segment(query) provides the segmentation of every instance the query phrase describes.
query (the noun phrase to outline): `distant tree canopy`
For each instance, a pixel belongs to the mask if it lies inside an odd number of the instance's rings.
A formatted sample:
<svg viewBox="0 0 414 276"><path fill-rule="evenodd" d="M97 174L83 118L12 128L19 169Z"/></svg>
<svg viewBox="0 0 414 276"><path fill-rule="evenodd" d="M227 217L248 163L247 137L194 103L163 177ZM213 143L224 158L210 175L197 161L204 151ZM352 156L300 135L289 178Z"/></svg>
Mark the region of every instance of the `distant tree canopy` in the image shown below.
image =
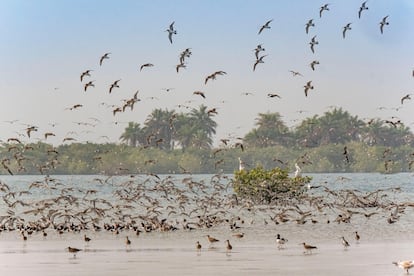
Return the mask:
<svg viewBox="0 0 414 276"><path fill-rule="evenodd" d="M264 114L260 113L256 123L257 127L250 131L245 137L245 144L251 147L265 147L279 145L288 147L300 145L304 147L312 148L332 144L343 144L351 142L363 142L370 145L374 145L392 147L398 147L404 145L414 145L414 135L410 132L409 128L404 126L401 122L394 122L386 120L374 119L366 123L356 116L352 116L346 111L336 108L331 111L325 112L323 116L316 115L310 118L307 118L291 131L283 122L279 113L268 113Z"/></svg>
<svg viewBox="0 0 414 276"><path fill-rule="evenodd" d="M277 167L289 171L294 171L293 164L299 163L304 172L379 172L390 173L414 170L414 138L408 127L397 120L393 121L376 119L365 122L341 109L334 109L319 116L308 117L291 129L284 124L279 113L259 113L255 127L241 139L237 138L221 139L219 147L213 148L213 137L216 132L217 123L213 120L214 112L209 112L203 104L197 109L193 109L186 113L157 109L149 115L143 125L131 121L120 136L121 144L108 143L104 144L94 143L68 143L57 146L41 142L27 144L10 139L0 145L0 153L1 159L0 174L98 174L173 173L232 173L238 168L240 156L248 170L259 166L267 170Z"/></svg>
<svg viewBox="0 0 414 276"><path fill-rule="evenodd" d="M177 144L183 149L191 148L208 149L212 148L213 136L216 132L217 123L211 117L213 116L208 111L206 106L202 105L197 109L192 109L188 114L165 110L155 109L147 118L142 128L139 123L130 122L120 137L120 140L132 146L154 147L166 150L173 150Z"/></svg>

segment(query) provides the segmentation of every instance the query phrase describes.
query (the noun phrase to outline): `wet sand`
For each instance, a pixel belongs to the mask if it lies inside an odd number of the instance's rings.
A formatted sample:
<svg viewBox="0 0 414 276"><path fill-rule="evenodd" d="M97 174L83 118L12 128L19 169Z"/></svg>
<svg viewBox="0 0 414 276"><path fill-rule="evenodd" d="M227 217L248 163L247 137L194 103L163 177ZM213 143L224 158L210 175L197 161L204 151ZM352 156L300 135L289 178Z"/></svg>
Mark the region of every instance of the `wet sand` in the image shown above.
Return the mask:
<svg viewBox="0 0 414 276"><path fill-rule="evenodd" d="M285 249L278 250L273 235L268 233L257 235L249 229L243 239L237 239L230 234L219 231L208 232L221 241L209 248L205 231L142 234L138 237L128 230L117 235L106 233L87 233L93 239L88 245L83 241L83 233L58 235L51 232L45 240L39 232L25 241L18 239L18 233L0 233L0 275L106 275L141 275L151 273L155 275L388 275L404 275L403 271L390 262L402 259L414 259L413 240L400 241L396 239L386 240L370 239L356 243L350 235L348 239L352 246L344 250L339 238L330 241L313 238L305 241L318 247L312 254L305 254L301 244L304 237L290 238ZM69 246L82 249L75 258L66 249ZM230 253L226 253L225 240L229 238L234 248ZM130 247L125 247L125 235L128 235L132 243ZM197 252L195 244L198 239L202 245L201 252Z"/></svg>

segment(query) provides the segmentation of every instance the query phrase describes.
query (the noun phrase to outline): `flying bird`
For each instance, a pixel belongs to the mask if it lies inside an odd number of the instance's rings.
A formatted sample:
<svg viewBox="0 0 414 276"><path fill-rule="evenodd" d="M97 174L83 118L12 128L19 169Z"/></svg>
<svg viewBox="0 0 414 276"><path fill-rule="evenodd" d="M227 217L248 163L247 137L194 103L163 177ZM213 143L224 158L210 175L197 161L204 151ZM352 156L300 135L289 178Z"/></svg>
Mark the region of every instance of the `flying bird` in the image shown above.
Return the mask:
<svg viewBox="0 0 414 276"><path fill-rule="evenodd" d="M309 42L312 53L314 53L314 45L320 44L319 43L316 39L316 35L313 37L312 38L310 42Z"/></svg>
<svg viewBox="0 0 414 276"><path fill-rule="evenodd" d="M55 136L55 134L51 132L47 132L45 133L44 134L45 140L50 136Z"/></svg>
<svg viewBox="0 0 414 276"><path fill-rule="evenodd" d="M344 40L345 38L346 31L353 29L349 26L353 23L347 23L343 28L343 32L342 32Z"/></svg>
<svg viewBox="0 0 414 276"><path fill-rule="evenodd" d="M383 29L385 25L389 25L389 22L387 21L388 15L384 17L379 24L380 24L380 29L382 35L383 33Z"/></svg>
<svg viewBox="0 0 414 276"><path fill-rule="evenodd" d="M326 10L327 11L329 11L329 7L328 9L329 4L324 4L324 5L320 7L320 12L319 10L320 18L322 17L322 12Z"/></svg>
<svg viewBox="0 0 414 276"><path fill-rule="evenodd" d="M188 48L184 50L180 55L180 60L179 58L180 63L182 63L183 64L185 60L185 58L190 57L192 53L191 50L191 48Z"/></svg>
<svg viewBox="0 0 414 276"><path fill-rule="evenodd" d="M222 71L216 71L205 78L205 84L207 84L208 80L215 80L217 75L223 75L227 74L226 72Z"/></svg>
<svg viewBox="0 0 414 276"><path fill-rule="evenodd" d="M195 95L199 95L205 99L206 98L204 93L200 91L194 91L193 94Z"/></svg>
<svg viewBox="0 0 414 276"><path fill-rule="evenodd" d="M281 98L278 94L270 93L266 95L270 98L271 98L278 97L276 98Z"/></svg>
<svg viewBox="0 0 414 276"><path fill-rule="evenodd" d="M291 70L288 71L291 72L294 77L297 76L303 76L300 72Z"/></svg>
<svg viewBox="0 0 414 276"><path fill-rule="evenodd" d="M213 108L207 111L208 116L212 116L212 114L215 115L219 114L218 113L216 108Z"/></svg>
<svg viewBox="0 0 414 276"><path fill-rule="evenodd" d="M260 27L258 34L262 34L261 33L264 29L268 29L272 28L268 25L274 20L272 19L268 21L266 23Z"/></svg>
<svg viewBox="0 0 414 276"><path fill-rule="evenodd" d="M84 77L89 76L90 77L91 76L90 73L92 70L87 70L83 72L80 77L80 81L82 82Z"/></svg>
<svg viewBox="0 0 414 276"><path fill-rule="evenodd" d="M368 10L368 7L366 5L367 1L364 1L361 6L358 12L358 18L361 18L362 11L367 10Z"/></svg>
<svg viewBox="0 0 414 276"><path fill-rule="evenodd" d="M260 59L257 59L253 66L253 71L255 71L256 67L259 63L264 63L263 58L267 56L268 55L264 55L260 57L258 58Z"/></svg>
<svg viewBox="0 0 414 276"><path fill-rule="evenodd" d="M309 30L310 27L314 27L316 25L313 23L313 19L311 19L306 23L305 28L306 34L308 34Z"/></svg>
<svg viewBox="0 0 414 276"><path fill-rule="evenodd" d="M26 132L28 137L30 138L31 132L34 131L38 131L38 128L35 126L31 126L27 128L26 127Z"/></svg>
<svg viewBox="0 0 414 276"><path fill-rule="evenodd" d="M315 60L311 62L310 65L312 70L314 71L315 69L315 65L319 65L320 64L319 61Z"/></svg>
<svg viewBox="0 0 414 276"><path fill-rule="evenodd" d="M180 63L176 65L176 72L179 73L179 69L182 68L186 68L186 65L184 63Z"/></svg>
<svg viewBox="0 0 414 276"><path fill-rule="evenodd" d="M174 22L175 24L174 20L169 26L170 27L166 30L168 33L168 38L171 44L173 43L172 39L172 35L176 35L177 33L177 32L174 28Z"/></svg>
<svg viewBox="0 0 414 276"><path fill-rule="evenodd" d="M151 63L144 63L146 64L142 64L140 67L140 71L143 71L141 70L145 67L150 67L155 66Z"/></svg>
<svg viewBox="0 0 414 276"><path fill-rule="evenodd" d="M94 87L96 86L92 83L95 81L90 81L84 85L84 92L85 90L85 93L89 86L90 87Z"/></svg>
<svg viewBox="0 0 414 276"><path fill-rule="evenodd" d="M114 88L119 88L118 82L119 84L120 79L119 79L115 81L113 81L115 82L110 85L109 93L111 93Z"/></svg>
<svg viewBox="0 0 414 276"><path fill-rule="evenodd" d="M308 81L304 87L305 89L304 88L305 96L307 97L309 89L312 89L310 90L314 89L314 86L310 83L313 81Z"/></svg>
<svg viewBox="0 0 414 276"><path fill-rule="evenodd" d="M235 148L239 147L243 152L244 150L244 145L240 142L236 142L234 145Z"/></svg>
<svg viewBox="0 0 414 276"><path fill-rule="evenodd" d="M257 45L255 49L254 48L255 54L256 59L259 59L259 54L261 51L265 51L265 48L262 47L262 44L258 44L260 45Z"/></svg>
<svg viewBox="0 0 414 276"><path fill-rule="evenodd" d="M76 104L71 107L67 109L71 110L77 109L83 107L83 105L81 104Z"/></svg>
<svg viewBox="0 0 414 276"><path fill-rule="evenodd" d="M100 65L101 67L104 60L105 59L109 59L109 55L112 53L105 53L100 59Z"/></svg>
<svg viewBox="0 0 414 276"><path fill-rule="evenodd" d="M413 94L409 94L405 95L405 96L401 98L401 104L403 104L404 100L411 100L411 97L409 97Z"/></svg>

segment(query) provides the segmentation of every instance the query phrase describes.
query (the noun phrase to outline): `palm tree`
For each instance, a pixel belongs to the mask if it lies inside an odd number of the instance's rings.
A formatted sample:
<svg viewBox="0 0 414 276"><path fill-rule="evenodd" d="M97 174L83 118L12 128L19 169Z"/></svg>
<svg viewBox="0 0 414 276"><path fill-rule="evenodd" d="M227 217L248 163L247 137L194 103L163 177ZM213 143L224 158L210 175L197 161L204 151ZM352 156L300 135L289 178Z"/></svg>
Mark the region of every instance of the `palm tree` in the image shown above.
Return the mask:
<svg viewBox="0 0 414 276"><path fill-rule="evenodd" d="M214 133L215 135L216 131L217 123L212 119L211 118L207 111L207 106L203 105L201 105L198 110L194 108L190 112L189 116L192 120L196 128L200 130L206 134L206 136L211 138Z"/></svg>
<svg viewBox="0 0 414 276"><path fill-rule="evenodd" d="M288 128L282 120L280 115L277 111L276 113L259 113L256 124L258 127L254 129L245 136L245 142L249 144L255 144L258 146L265 147L277 145L287 145L289 140L290 133Z"/></svg>
<svg viewBox="0 0 414 276"><path fill-rule="evenodd" d="M296 127L294 133L295 137L299 144L305 147L316 147L320 145L321 128L319 124L319 117L315 114L312 118L307 118L301 122L301 124Z"/></svg>
<svg viewBox="0 0 414 276"><path fill-rule="evenodd" d="M175 110L171 111L159 109L154 109L145 122L145 126L146 132L148 138L147 140L148 144L152 146L156 146L162 149L173 149L173 142L172 138L174 129L174 119L176 116Z"/></svg>
<svg viewBox="0 0 414 276"><path fill-rule="evenodd" d="M120 140L127 143L131 146L137 146L140 140L142 140L143 136L143 131L140 127L140 125L139 123L129 122L127 127L125 128L124 133L120 136Z"/></svg>
<svg viewBox="0 0 414 276"><path fill-rule="evenodd" d="M181 146L183 150L189 147L201 148L206 149L210 149L213 142L212 137L216 132L217 123L209 116L206 106L202 105L197 109L193 108L189 114L180 114L176 116L175 125L174 137Z"/></svg>
<svg viewBox="0 0 414 276"><path fill-rule="evenodd" d="M177 116L175 123L174 140L176 140L183 150L187 148L191 145L191 141L194 133L194 127L191 118L187 115L182 113Z"/></svg>

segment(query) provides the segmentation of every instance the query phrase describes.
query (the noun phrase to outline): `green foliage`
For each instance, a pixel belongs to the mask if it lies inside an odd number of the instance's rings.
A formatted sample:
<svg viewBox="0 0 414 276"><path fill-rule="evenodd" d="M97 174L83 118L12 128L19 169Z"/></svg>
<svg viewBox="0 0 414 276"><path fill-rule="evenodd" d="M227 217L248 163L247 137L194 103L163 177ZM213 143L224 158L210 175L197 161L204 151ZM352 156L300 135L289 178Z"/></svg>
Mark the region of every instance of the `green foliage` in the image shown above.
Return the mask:
<svg viewBox="0 0 414 276"><path fill-rule="evenodd" d="M255 128L242 139L244 147L236 147L236 142L242 142L238 139L231 138L225 143L221 143L219 148L212 148L213 137L217 125L206 106L202 105L197 109L193 109L186 113L157 109L150 114L142 126L131 121L120 136L121 144L108 143L104 144L74 142L56 146L42 142L24 144L13 141L3 142L0 146L1 161L0 174L88 174L92 174L181 173L232 173L238 166L239 156L246 164L247 169L259 167L269 170L275 167L288 171L294 171L293 163L300 163L303 171L309 173L350 172L376 172L387 173L408 172L414 170L414 134L400 122L376 119L365 122L343 110L335 108L321 116L316 115L301 122L297 127L290 129L284 124L280 113L260 113ZM344 156L345 146L348 154Z"/></svg>
<svg viewBox="0 0 414 276"><path fill-rule="evenodd" d="M296 198L304 192L305 188L304 186L311 181L311 177L295 177L293 178L289 177L287 170L283 170L277 167L267 171L260 166L249 170L242 170L234 172L234 177L233 188L237 195L243 198L247 198L256 203L270 203L282 200Z"/></svg>

